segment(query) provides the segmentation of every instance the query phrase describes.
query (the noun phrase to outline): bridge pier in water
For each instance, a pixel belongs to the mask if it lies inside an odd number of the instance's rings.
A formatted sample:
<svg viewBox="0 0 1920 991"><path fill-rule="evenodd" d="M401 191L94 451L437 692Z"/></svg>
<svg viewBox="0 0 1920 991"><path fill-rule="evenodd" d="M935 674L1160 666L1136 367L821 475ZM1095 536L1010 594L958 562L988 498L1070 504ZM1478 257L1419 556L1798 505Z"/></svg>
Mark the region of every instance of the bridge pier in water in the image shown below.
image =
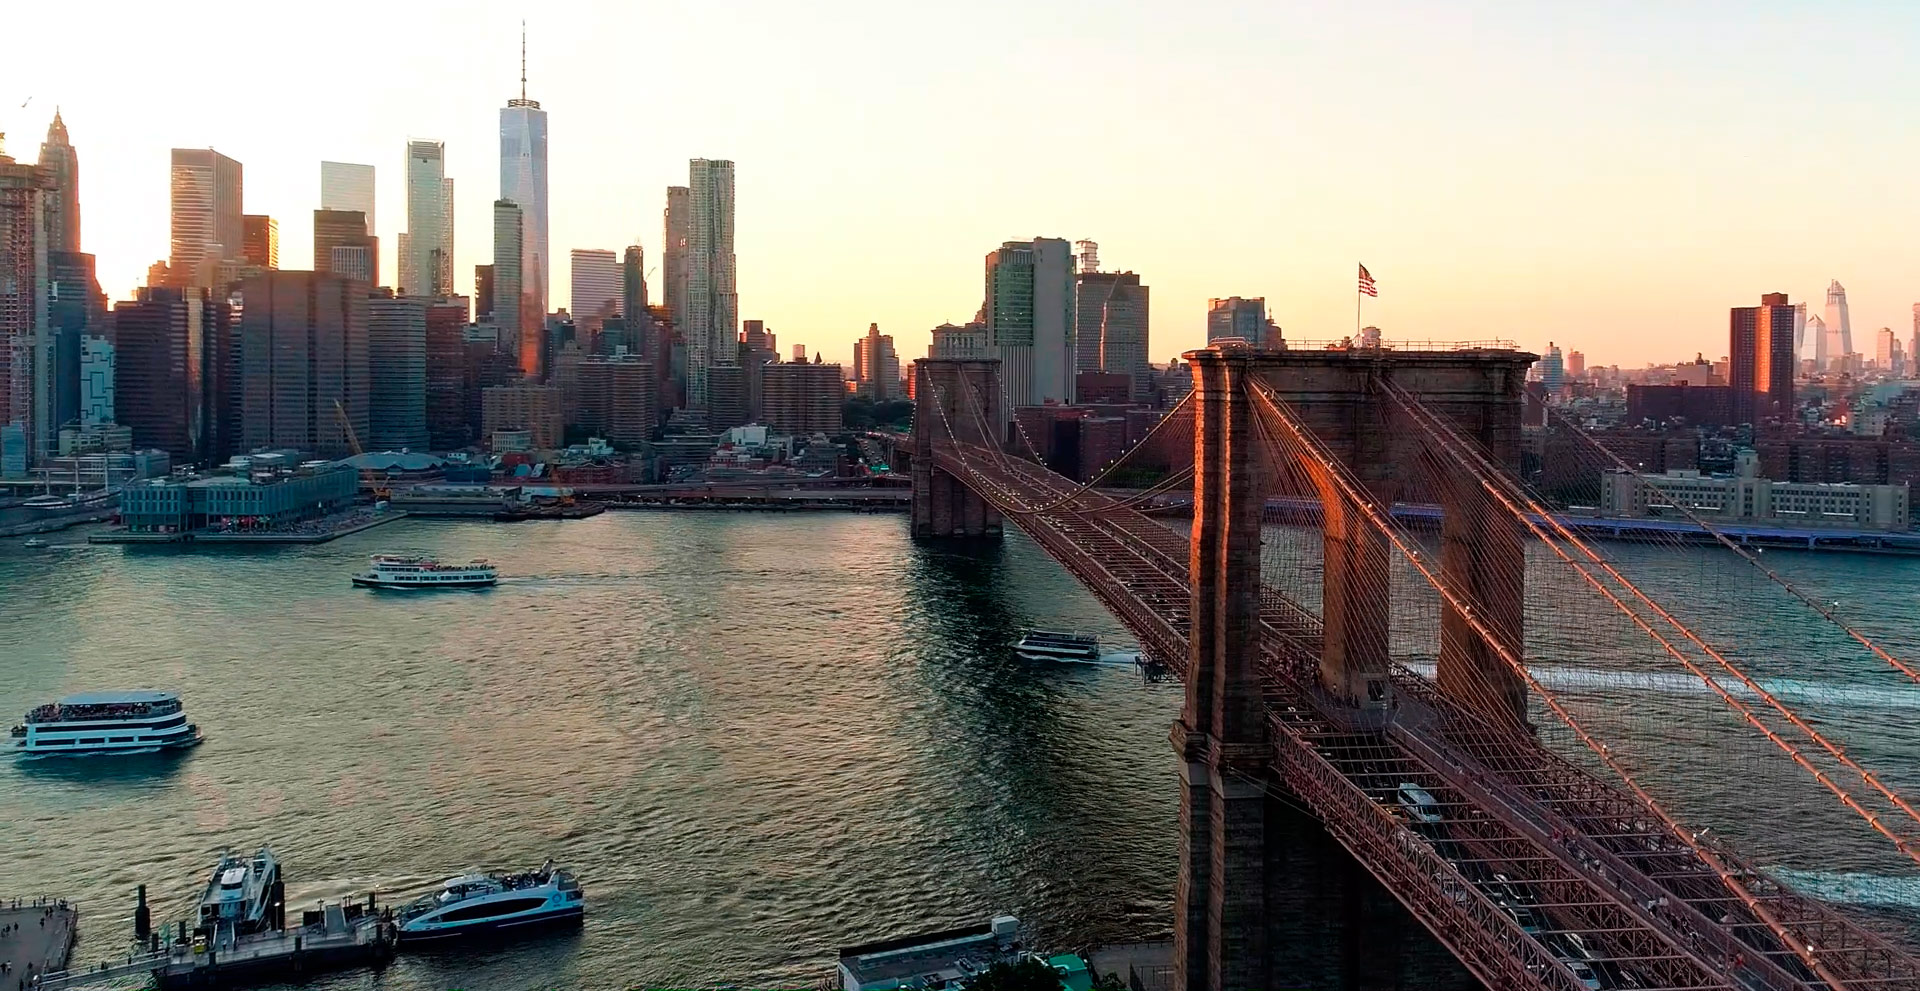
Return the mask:
<svg viewBox="0 0 1920 991"><path fill-rule="evenodd" d="M934 466L933 439L950 431L955 438L999 448L999 438L979 436L978 422L999 423L998 359L922 359L915 362L915 407L912 466L911 534L917 539L943 537L1000 537L1004 523L999 511L958 479Z"/></svg>

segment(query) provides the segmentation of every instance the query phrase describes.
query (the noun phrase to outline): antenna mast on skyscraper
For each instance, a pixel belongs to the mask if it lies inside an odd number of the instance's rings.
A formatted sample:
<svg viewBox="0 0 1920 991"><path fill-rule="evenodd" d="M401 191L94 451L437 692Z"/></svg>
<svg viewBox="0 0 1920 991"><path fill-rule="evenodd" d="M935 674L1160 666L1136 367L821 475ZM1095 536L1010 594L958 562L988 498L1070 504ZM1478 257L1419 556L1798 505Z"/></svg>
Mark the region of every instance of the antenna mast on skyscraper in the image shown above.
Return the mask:
<svg viewBox="0 0 1920 991"><path fill-rule="evenodd" d="M526 100L526 84L527 80L526 71L526 23L523 18L522 25L521 78L522 88L521 100Z"/></svg>

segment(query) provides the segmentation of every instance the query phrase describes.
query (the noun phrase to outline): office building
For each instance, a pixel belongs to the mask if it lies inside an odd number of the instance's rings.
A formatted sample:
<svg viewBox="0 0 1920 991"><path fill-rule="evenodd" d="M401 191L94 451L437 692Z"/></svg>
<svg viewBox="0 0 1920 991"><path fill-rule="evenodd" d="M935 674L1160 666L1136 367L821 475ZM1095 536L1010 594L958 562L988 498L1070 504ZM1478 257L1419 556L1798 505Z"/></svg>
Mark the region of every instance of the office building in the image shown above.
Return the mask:
<svg viewBox="0 0 1920 991"><path fill-rule="evenodd" d="M369 437L368 300L365 284L321 272L279 270L249 278L243 285L244 308L241 319L241 437L244 448L291 448L335 458L350 454L347 431L343 429L342 413L355 438Z"/></svg>
<svg viewBox="0 0 1920 991"><path fill-rule="evenodd" d="M425 450L428 445L426 403L427 381L427 324L430 299L411 296L390 297L376 296L367 300L368 431L363 440L366 450Z"/></svg>
<svg viewBox="0 0 1920 991"><path fill-rule="evenodd" d="M523 34L520 98L510 100L500 112L500 199L519 204L523 214L523 232L520 277L530 310L538 321L548 314L552 256L549 249L548 146L547 115L538 102L526 97L525 39Z"/></svg>
<svg viewBox="0 0 1920 991"><path fill-rule="evenodd" d="M1602 475L1601 515L1633 518L1682 516L1681 508L1706 520L1718 522L1766 522L1797 528L1839 527L1882 531L1909 530L1909 487L1905 484L1866 484L1775 481L1757 477L1757 463L1752 451L1744 451L1735 476L1704 475L1696 470L1670 470L1659 474L1610 471ZM1788 336L1791 332L1790 317L1782 322Z"/></svg>
<svg viewBox="0 0 1920 991"><path fill-rule="evenodd" d="M437 141L409 141L407 147L406 174L407 205L407 227L402 245L397 291L402 294L428 296L451 293L450 266L446 285L440 287L435 284L442 270L441 260L448 226L446 212L449 196L444 170L444 144Z"/></svg>
<svg viewBox="0 0 1920 991"><path fill-rule="evenodd" d="M1207 338L1209 342L1223 338L1243 339L1256 348L1265 348L1277 345L1267 341L1267 320L1263 297L1248 298L1231 297L1210 299L1207 320Z"/></svg>
<svg viewBox="0 0 1920 991"><path fill-rule="evenodd" d="M621 277L621 303L619 311L625 320L631 349L636 353L651 357L648 345L649 306L644 249L638 244L628 246L623 253Z"/></svg>
<svg viewBox="0 0 1920 991"><path fill-rule="evenodd" d="M103 336L85 336L82 343L80 375L80 410L77 421L83 428L116 423L116 397L115 384L117 351L114 344Z"/></svg>
<svg viewBox="0 0 1920 991"><path fill-rule="evenodd" d="M81 415L81 366L86 335L105 336L111 333L110 317L95 274L95 258L91 254L68 251L48 251L46 264L47 330L51 337L52 363L48 370L52 376L51 425L54 430L75 423Z"/></svg>
<svg viewBox="0 0 1920 991"><path fill-rule="evenodd" d="M656 421L655 373L651 364L632 354L613 356L597 356L582 358L577 367L580 425L618 447L632 447L648 442Z"/></svg>
<svg viewBox="0 0 1920 991"><path fill-rule="evenodd" d="M490 444L497 433L523 431L530 435L531 447L536 450L551 450L560 446L564 429L561 390L551 385L514 384L488 387L483 390L482 407L482 432Z"/></svg>
<svg viewBox="0 0 1920 991"><path fill-rule="evenodd" d="M323 209L313 213L313 255L315 270L373 284L379 281L379 261L378 238L367 232L368 224L363 213L357 210Z"/></svg>
<svg viewBox="0 0 1920 991"><path fill-rule="evenodd" d="M1021 406L1073 402L1075 311L1074 259L1067 240L1041 237L1028 242L1009 241L985 257L985 317L989 346L999 360L1006 411Z"/></svg>
<svg viewBox="0 0 1920 991"><path fill-rule="evenodd" d="M691 407L705 409L708 403L707 376L712 366L737 364L737 305L734 246L734 167L731 161L695 159L690 161L690 212L687 239L686 321L683 328L688 350L687 401Z"/></svg>
<svg viewBox="0 0 1920 991"><path fill-rule="evenodd" d="M1826 332L1817 340L1815 358L1817 370L1826 371L1837 363L1844 363L1849 355L1853 354L1849 309L1844 287L1836 280L1831 281L1826 293L1825 315L1824 319Z"/></svg>
<svg viewBox="0 0 1920 991"><path fill-rule="evenodd" d="M525 232L523 211L517 203L503 199L494 203L493 254L493 320L501 349L517 355L522 375L530 382L539 382L545 373L542 364L544 315L533 307L533 296L522 283Z"/></svg>
<svg viewBox="0 0 1920 991"><path fill-rule="evenodd" d="M663 214L664 230L663 273L666 307L673 327L683 330L687 327L687 283L689 268L688 249L692 214L691 189L687 187L673 186L667 188L667 202Z"/></svg>
<svg viewBox="0 0 1920 991"><path fill-rule="evenodd" d="M243 215L243 236L241 260L248 266L260 269L277 269L279 265L279 240L277 222L269 215Z"/></svg>
<svg viewBox="0 0 1920 991"><path fill-rule="evenodd" d="M1149 287L1142 285L1137 273L1084 271L1077 276L1076 321L1076 370L1128 375L1134 398L1145 399L1149 392Z"/></svg>
<svg viewBox="0 0 1920 991"><path fill-rule="evenodd" d="M490 324L493 313L494 299L494 267L491 263L475 265L475 321Z"/></svg>
<svg viewBox="0 0 1920 991"><path fill-rule="evenodd" d="M768 364L763 370L763 411L765 424L777 434L806 436L816 433L834 434L841 429L845 394L843 370L839 364L795 362Z"/></svg>
<svg viewBox="0 0 1920 991"><path fill-rule="evenodd" d="M428 444L431 450L446 451L464 447L475 440L478 424L469 420L467 395L468 367L464 331L467 321L467 305L464 299L457 298L430 302L426 312L425 373L425 409Z"/></svg>
<svg viewBox="0 0 1920 991"><path fill-rule="evenodd" d="M242 207L243 175L242 164L211 149L173 149L171 153L171 250L168 270L170 281L176 285L194 287L214 286L221 263L242 257L244 226Z"/></svg>
<svg viewBox="0 0 1920 991"><path fill-rule="evenodd" d="M871 324L865 337L856 339L854 347L854 365L856 392L876 402L884 402L901 398L900 365L891 335L880 335L876 324Z"/></svg>
<svg viewBox="0 0 1920 991"><path fill-rule="evenodd" d="M1792 347L1793 309L1784 293L1762 294L1760 306L1731 309L1728 382L1730 387L1733 422L1757 424L1774 417L1791 418L1794 412L1793 399L1794 353Z"/></svg>
<svg viewBox="0 0 1920 991"><path fill-rule="evenodd" d="M218 317L212 291L202 288L151 287L139 290L135 300L120 302L113 311L114 323L112 405L117 422L129 428L135 448L164 450L176 463L205 463L212 460L215 425L219 410L222 334L214 332Z"/></svg>
<svg viewBox="0 0 1920 991"><path fill-rule="evenodd" d="M933 328L928 354L930 358L979 358L990 356L986 326L982 323L974 322L963 326L947 323Z"/></svg>
<svg viewBox="0 0 1920 991"><path fill-rule="evenodd" d="M1882 373L1897 376L1903 372L1903 350L1892 329L1884 326L1876 332L1875 368Z"/></svg>
<svg viewBox="0 0 1920 991"><path fill-rule="evenodd" d="M322 211L359 212L364 218L364 234L369 237L377 236L375 208L375 166L369 165L323 161L321 165L321 185L320 204Z"/></svg>
<svg viewBox="0 0 1920 991"><path fill-rule="evenodd" d="M80 206L78 197L79 169L77 153L70 143L69 134L57 108L41 147L36 167L42 174L45 185L45 229L48 252L81 252Z"/></svg>
<svg viewBox="0 0 1920 991"><path fill-rule="evenodd" d="M570 253L570 312L582 337L589 340L597 333L606 319L619 311L622 298L622 273L619 259L612 250L574 249Z"/></svg>
<svg viewBox="0 0 1920 991"><path fill-rule="evenodd" d="M707 428L718 431L746 425L750 418L750 400L746 367L736 361L730 364L715 364L709 367L709 398L705 409Z"/></svg>
<svg viewBox="0 0 1920 991"><path fill-rule="evenodd" d="M19 458L27 465L51 453L56 438L54 337L50 323L50 277L44 214L50 187L49 177L34 166L18 163L0 148L0 363L0 423L20 428Z"/></svg>
<svg viewBox="0 0 1920 991"><path fill-rule="evenodd" d="M326 265L320 271L371 285L377 266L375 257L367 246L336 246L329 250Z"/></svg>
<svg viewBox="0 0 1920 991"><path fill-rule="evenodd" d="M433 290L434 297L452 296L455 292L454 285L456 267L454 263L455 213L455 187L453 178L445 178L443 182L442 223Z"/></svg>

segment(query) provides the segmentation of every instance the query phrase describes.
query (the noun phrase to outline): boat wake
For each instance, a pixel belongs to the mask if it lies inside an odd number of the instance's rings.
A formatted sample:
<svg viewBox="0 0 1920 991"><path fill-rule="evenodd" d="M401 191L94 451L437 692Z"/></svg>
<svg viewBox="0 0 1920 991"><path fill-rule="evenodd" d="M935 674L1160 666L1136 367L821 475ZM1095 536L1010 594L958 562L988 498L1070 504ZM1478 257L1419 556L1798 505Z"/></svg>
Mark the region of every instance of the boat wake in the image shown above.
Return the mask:
<svg viewBox="0 0 1920 991"><path fill-rule="evenodd" d="M1540 665L1528 669L1547 688L1604 691L1627 689L1674 695L1712 694L1706 684L1692 675L1667 672L1634 673L1568 666ZM1760 678L1755 681L1766 691L1785 702L1853 708L1920 709L1920 689L1897 687L1876 687L1782 678ZM1715 679L1717 684L1734 697L1750 701L1760 698L1756 692L1730 677ZM1413 662L1405 667L1430 678L1435 676L1435 665L1429 662Z"/></svg>

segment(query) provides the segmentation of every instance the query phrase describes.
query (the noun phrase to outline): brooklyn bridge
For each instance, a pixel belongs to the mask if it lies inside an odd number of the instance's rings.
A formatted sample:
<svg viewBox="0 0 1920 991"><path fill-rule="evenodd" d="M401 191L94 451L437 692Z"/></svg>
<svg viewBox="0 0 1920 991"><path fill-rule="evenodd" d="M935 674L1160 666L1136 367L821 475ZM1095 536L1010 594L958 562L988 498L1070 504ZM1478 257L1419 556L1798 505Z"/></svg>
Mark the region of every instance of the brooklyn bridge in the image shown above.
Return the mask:
<svg viewBox="0 0 1920 991"><path fill-rule="evenodd" d="M1779 782L1754 800L1789 805L1798 827L1854 837L1863 862L1914 866L1920 813L1888 778L1872 740L1843 741L1755 667L1776 644L1742 644L1743 629L1714 608L1714 576L1692 589L1635 577L1637 554L1593 543L1521 470L1525 372L1534 357L1505 346L1253 350L1229 342L1188 354L1195 388L1145 437L1090 481L1055 474L1005 405L995 360L936 359L918 362L911 460L914 535L930 539L992 535L1011 522L1066 568L1135 636L1145 656L1184 683L1184 703L1170 735L1181 801L1174 903L1174 986L1185 991L1308 987L1280 961L1276 868L1293 856L1275 817L1305 814L1481 985L1493 989L1920 989L1920 967L1902 922L1805 895L1700 820L1696 795L1739 790L1738 780ZM1920 680L1914 666L1772 569L1763 556L1693 520L1715 547L1684 549L1761 590L1821 649L1850 652L1904 686ZM1573 689L1551 674L1567 661L1692 689L1696 713L1644 712ZM1579 453L1592 475L1631 468L1592 444Z"/></svg>

